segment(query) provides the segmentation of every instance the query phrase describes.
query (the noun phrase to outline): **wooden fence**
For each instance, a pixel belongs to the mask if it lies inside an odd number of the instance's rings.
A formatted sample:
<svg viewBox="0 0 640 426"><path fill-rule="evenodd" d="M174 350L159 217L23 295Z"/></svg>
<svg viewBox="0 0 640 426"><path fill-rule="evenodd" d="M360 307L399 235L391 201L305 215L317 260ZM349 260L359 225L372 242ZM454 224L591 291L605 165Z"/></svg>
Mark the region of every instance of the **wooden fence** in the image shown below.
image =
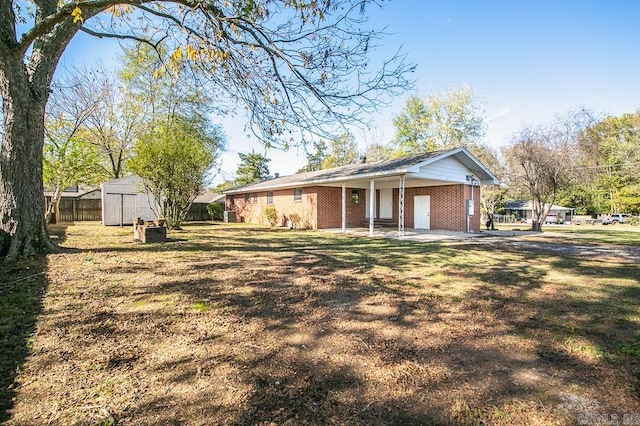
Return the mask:
<svg viewBox="0 0 640 426"><path fill-rule="evenodd" d="M102 208L100 199L78 199L64 198L60 200L59 209L60 216L57 222L93 221L102 221Z"/></svg>
<svg viewBox="0 0 640 426"><path fill-rule="evenodd" d="M60 216L58 222L93 221L102 221L102 210L101 199L80 199L64 198L60 200L59 208ZM207 209L207 205L203 203L195 203L191 205L186 218L187 221L206 221L211 219Z"/></svg>

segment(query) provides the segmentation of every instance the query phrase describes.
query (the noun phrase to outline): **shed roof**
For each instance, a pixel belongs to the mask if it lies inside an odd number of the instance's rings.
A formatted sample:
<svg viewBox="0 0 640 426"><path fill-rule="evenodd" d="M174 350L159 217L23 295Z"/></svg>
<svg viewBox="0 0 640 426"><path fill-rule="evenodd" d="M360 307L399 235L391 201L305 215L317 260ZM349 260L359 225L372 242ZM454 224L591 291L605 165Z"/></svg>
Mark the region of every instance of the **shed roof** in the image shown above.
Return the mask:
<svg viewBox="0 0 640 426"><path fill-rule="evenodd" d="M222 193L229 194L251 191L268 190L279 188L310 185L319 185L367 179L373 179L404 174L419 178L420 168L448 157L453 157L470 170L479 181L484 184L498 184L499 180L465 148L434 151L414 156L368 163L362 163L316 171L300 173L259 182L242 187L230 188Z"/></svg>

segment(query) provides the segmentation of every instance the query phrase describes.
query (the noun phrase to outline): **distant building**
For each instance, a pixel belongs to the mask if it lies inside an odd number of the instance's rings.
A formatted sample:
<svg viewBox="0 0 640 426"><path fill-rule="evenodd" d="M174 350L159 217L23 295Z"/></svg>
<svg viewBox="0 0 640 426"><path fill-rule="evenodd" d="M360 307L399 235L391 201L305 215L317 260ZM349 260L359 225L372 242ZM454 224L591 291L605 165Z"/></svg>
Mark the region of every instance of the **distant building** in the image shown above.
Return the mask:
<svg viewBox="0 0 640 426"><path fill-rule="evenodd" d="M515 216L516 221L531 223L533 219L533 214L532 201L508 201L505 206L506 214ZM570 208L557 205L552 205L549 214L553 214L555 215L564 222L570 222L575 210L574 208ZM549 205L545 204L545 209Z"/></svg>
<svg viewBox="0 0 640 426"><path fill-rule="evenodd" d="M132 225L137 217L146 220L153 220L157 218L161 215L161 209L159 204L152 194L148 193L145 188L143 183L143 179L136 175L133 175L122 178L114 179L101 184L102 212L102 223L107 226L118 225Z"/></svg>

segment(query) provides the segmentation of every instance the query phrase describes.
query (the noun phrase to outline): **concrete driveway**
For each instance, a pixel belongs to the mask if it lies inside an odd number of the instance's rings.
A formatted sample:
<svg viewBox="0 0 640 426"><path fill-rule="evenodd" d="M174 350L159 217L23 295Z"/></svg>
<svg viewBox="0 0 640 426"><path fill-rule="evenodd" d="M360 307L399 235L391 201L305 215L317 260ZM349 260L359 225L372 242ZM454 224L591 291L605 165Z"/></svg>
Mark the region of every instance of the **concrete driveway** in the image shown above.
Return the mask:
<svg viewBox="0 0 640 426"><path fill-rule="evenodd" d="M558 241L554 237L566 237L566 234L551 231L541 232L514 230L498 230L492 231L482 230L478 233L468 233L448 231L406 229L404 239L413 241L426 242L438 242L442 241L461 242L472 242L480 245L489 244L515 248L520 251L529 251L595 260L606 260L621 263L640 263L640 247L619 246L612 244L585 244L578 240L570 242L566 240ZM375 228L373 238L399 239L398 230L394 228ZM345 234L369 238L369 228L348 228ZM331 229L326 231L334 233L342 233L342 229ZM544 239L535 238L531 239L526 237L544 237Z"/></svg>

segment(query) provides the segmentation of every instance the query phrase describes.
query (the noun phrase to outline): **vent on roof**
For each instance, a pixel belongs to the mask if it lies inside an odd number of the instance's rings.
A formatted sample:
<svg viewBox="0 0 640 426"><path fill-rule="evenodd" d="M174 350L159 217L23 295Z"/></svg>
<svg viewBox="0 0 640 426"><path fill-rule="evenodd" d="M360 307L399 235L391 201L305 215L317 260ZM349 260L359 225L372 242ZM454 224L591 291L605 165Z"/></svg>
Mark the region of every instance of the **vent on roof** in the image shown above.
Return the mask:
<svg viewBox="0 0 640 426"><path fill-rule="evenodd" d="M278 173L274 173L274 178L279 178L280 174Z"/></svg>

